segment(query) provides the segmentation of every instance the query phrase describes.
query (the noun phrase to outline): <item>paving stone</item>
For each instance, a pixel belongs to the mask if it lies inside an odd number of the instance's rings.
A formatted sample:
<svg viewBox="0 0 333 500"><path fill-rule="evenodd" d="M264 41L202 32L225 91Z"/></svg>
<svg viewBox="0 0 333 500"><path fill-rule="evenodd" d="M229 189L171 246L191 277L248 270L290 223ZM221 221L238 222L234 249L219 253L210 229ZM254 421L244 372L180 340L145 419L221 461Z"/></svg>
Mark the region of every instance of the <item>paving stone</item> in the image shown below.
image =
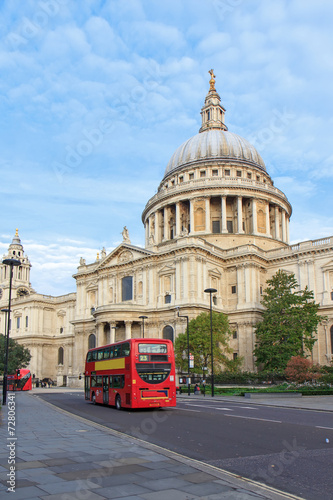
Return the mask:
<svg viewBox="0 0 333 500"><path fill-rule="evenodd" d="M144 499L145 500L187 500L198 499L199 497L195 495L176 490L177 489L170 489L166 490L157 492L147 493L141 495Z"/></svg>
<svg viewBox="0 0 333 500"><path fill-rule="evenodd" d="M182 487L181 490L190 493L195 494L200 497L201 496L205 496L213 494L219 494L232 491L232 487L230 486L222 485L215 482L207 482L198 484L193 484L190 486Z"/></svg>
<svg viewBox="0 0 333 500"><path fill-rule="evenodd" d="M114 486L111 488L106 488L98 490L98 494L102 495L109 499L122 498L131 495L141 495L145 493L149 493L150 490L141 486L134 484L129 484L125 485Z"/></svg>
<svg viewBox="0 0 333 500"><path fill-rule="evenodd" d="M141 483L141 486L145 487L149 489L157 491L162 490L170 489L171 478L167 478L163 479L153 480ZM179 478L172 478L172 484L173 488L184 490L184 488L189 487L189 488L193 486L193 485Z"/></svg>

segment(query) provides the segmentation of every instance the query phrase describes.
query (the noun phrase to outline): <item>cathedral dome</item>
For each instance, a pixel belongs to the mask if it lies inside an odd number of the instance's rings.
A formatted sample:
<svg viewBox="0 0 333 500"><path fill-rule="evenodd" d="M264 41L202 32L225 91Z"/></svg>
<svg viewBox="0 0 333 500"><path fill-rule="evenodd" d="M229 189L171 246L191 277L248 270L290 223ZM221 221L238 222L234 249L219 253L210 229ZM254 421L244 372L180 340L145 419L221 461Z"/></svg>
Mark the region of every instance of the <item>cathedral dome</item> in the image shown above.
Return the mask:
<svg viewBox="0 0 333 500"><path fill-rule="evenodd" d="M236 161L248 164L266 171L265 165L263 160L255 148L245 139L235 134L228 131L216 128L212 128L201 132L194 136L178 147L172 156L166 168L165 176L176 170L199 161L219 160L224 161Z"/></svg>

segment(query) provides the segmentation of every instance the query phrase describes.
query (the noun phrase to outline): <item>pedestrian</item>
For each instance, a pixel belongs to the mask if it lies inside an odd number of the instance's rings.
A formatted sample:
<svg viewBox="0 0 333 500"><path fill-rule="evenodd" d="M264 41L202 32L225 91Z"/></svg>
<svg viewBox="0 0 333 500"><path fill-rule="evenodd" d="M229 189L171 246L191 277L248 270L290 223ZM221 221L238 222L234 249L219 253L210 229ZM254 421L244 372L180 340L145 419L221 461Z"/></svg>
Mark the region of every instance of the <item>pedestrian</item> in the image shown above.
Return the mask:
<svg viewBox="0 0 333 500"><path fill-rule="evenodd" d="M194 394L199 394L200 392L200 388L198 384L195 384L194 390Z"/></svg>

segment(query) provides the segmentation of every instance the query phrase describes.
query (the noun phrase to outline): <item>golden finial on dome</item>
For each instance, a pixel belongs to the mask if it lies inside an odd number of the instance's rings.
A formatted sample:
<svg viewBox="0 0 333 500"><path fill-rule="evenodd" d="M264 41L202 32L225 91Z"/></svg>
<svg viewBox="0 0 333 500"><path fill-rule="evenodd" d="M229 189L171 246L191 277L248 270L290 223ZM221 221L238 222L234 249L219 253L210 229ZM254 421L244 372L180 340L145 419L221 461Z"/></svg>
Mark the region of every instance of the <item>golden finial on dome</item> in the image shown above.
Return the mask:
<svg viewBox="0 0 333 500"><path fill-rule="evenodd" d="M16 231L15 236L18 237L18 228L16 228Z"/></svg>
<svg viewBox="0 0 333 500"><path fill-rule="evenodd" d="M97 252L97 256L96 259L98 262L99 258L99 252Z"/></svg>
<svg viewBox="0 0 333 500"><path fill-rule="evenodd" d="M215 79L214 70L212 69L208 71L211 76L210 83L209 81L210 85L210 91L216 91L215 86Z"/></svg>

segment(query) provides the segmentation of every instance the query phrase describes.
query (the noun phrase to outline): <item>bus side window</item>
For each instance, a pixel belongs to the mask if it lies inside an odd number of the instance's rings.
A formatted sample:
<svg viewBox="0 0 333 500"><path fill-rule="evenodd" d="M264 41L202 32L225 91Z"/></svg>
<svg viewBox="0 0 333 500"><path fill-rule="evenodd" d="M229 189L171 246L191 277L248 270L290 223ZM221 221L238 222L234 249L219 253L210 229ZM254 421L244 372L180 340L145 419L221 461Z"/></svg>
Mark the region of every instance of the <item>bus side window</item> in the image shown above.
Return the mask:
<svg viewBox="0 0 333 500"><path fill-rule="evenodd" d="M99 350L98 353L98 360L102 360L103 358L103 350Z"/></svg>
<svg viewBox="0 0 333 500"><path fill-rule="evenodd" d="M123 388L124 386L124 375L117 375L113 376L113 383L112 387L115 388Z"/></svg>
<svg viewBox="0 0 333 500"><path fill-rule="evenodd" d="M92 360L92 352L88 352L87 357L87 362L93 361Z"/></svg>
<svg viewBox="0 0 333 500"><path fill-rule="evenodd" d="M113 345L110 349L110 358L113 358L114 356L114 349Z"/></svg>
<svg viewBox="0 0 333 500"><path fill-rule="evenodd" d="M96 387L102 387L102 376L100 375L101 376L97 376L96 379Z"/></svg>
<svg viewBox="0 0 333 500"><path fill-rule="evenodd" d="M130 355L130 345L127 341L126 343L122 344L122 356L126 357Z"/></svg>
<svg viewBox="0 0 333 500"><path fill-rule="evenodd" d="M109 359L110 355L110 348L105 348L104 350L103 359Z"/></svg>
<svg viewBox="0 0 333 500"><path fill-rule="evenodd" d="M110 375L109 378L109 387L112 388L113 387L112 384L112 375Z"/></svg>
<svg viewBox="0 0 333 500"><path fill-rule="evenodd" d="M91 376L91 387L96 387L96 376Z"/></svg>
<svg viewBox="0 0 333 500"><path fill-rule="evenodd" d="M93 351L92 354L92 360L95 361L97 360L97 351Z"/></svg>
<svg viewBox="0 0 333 500"><path fill-rule="evenodd" d="M114 357L120 357L121 355L121 349L122 345L117 345L119 346L114 346Z"/></svg>

